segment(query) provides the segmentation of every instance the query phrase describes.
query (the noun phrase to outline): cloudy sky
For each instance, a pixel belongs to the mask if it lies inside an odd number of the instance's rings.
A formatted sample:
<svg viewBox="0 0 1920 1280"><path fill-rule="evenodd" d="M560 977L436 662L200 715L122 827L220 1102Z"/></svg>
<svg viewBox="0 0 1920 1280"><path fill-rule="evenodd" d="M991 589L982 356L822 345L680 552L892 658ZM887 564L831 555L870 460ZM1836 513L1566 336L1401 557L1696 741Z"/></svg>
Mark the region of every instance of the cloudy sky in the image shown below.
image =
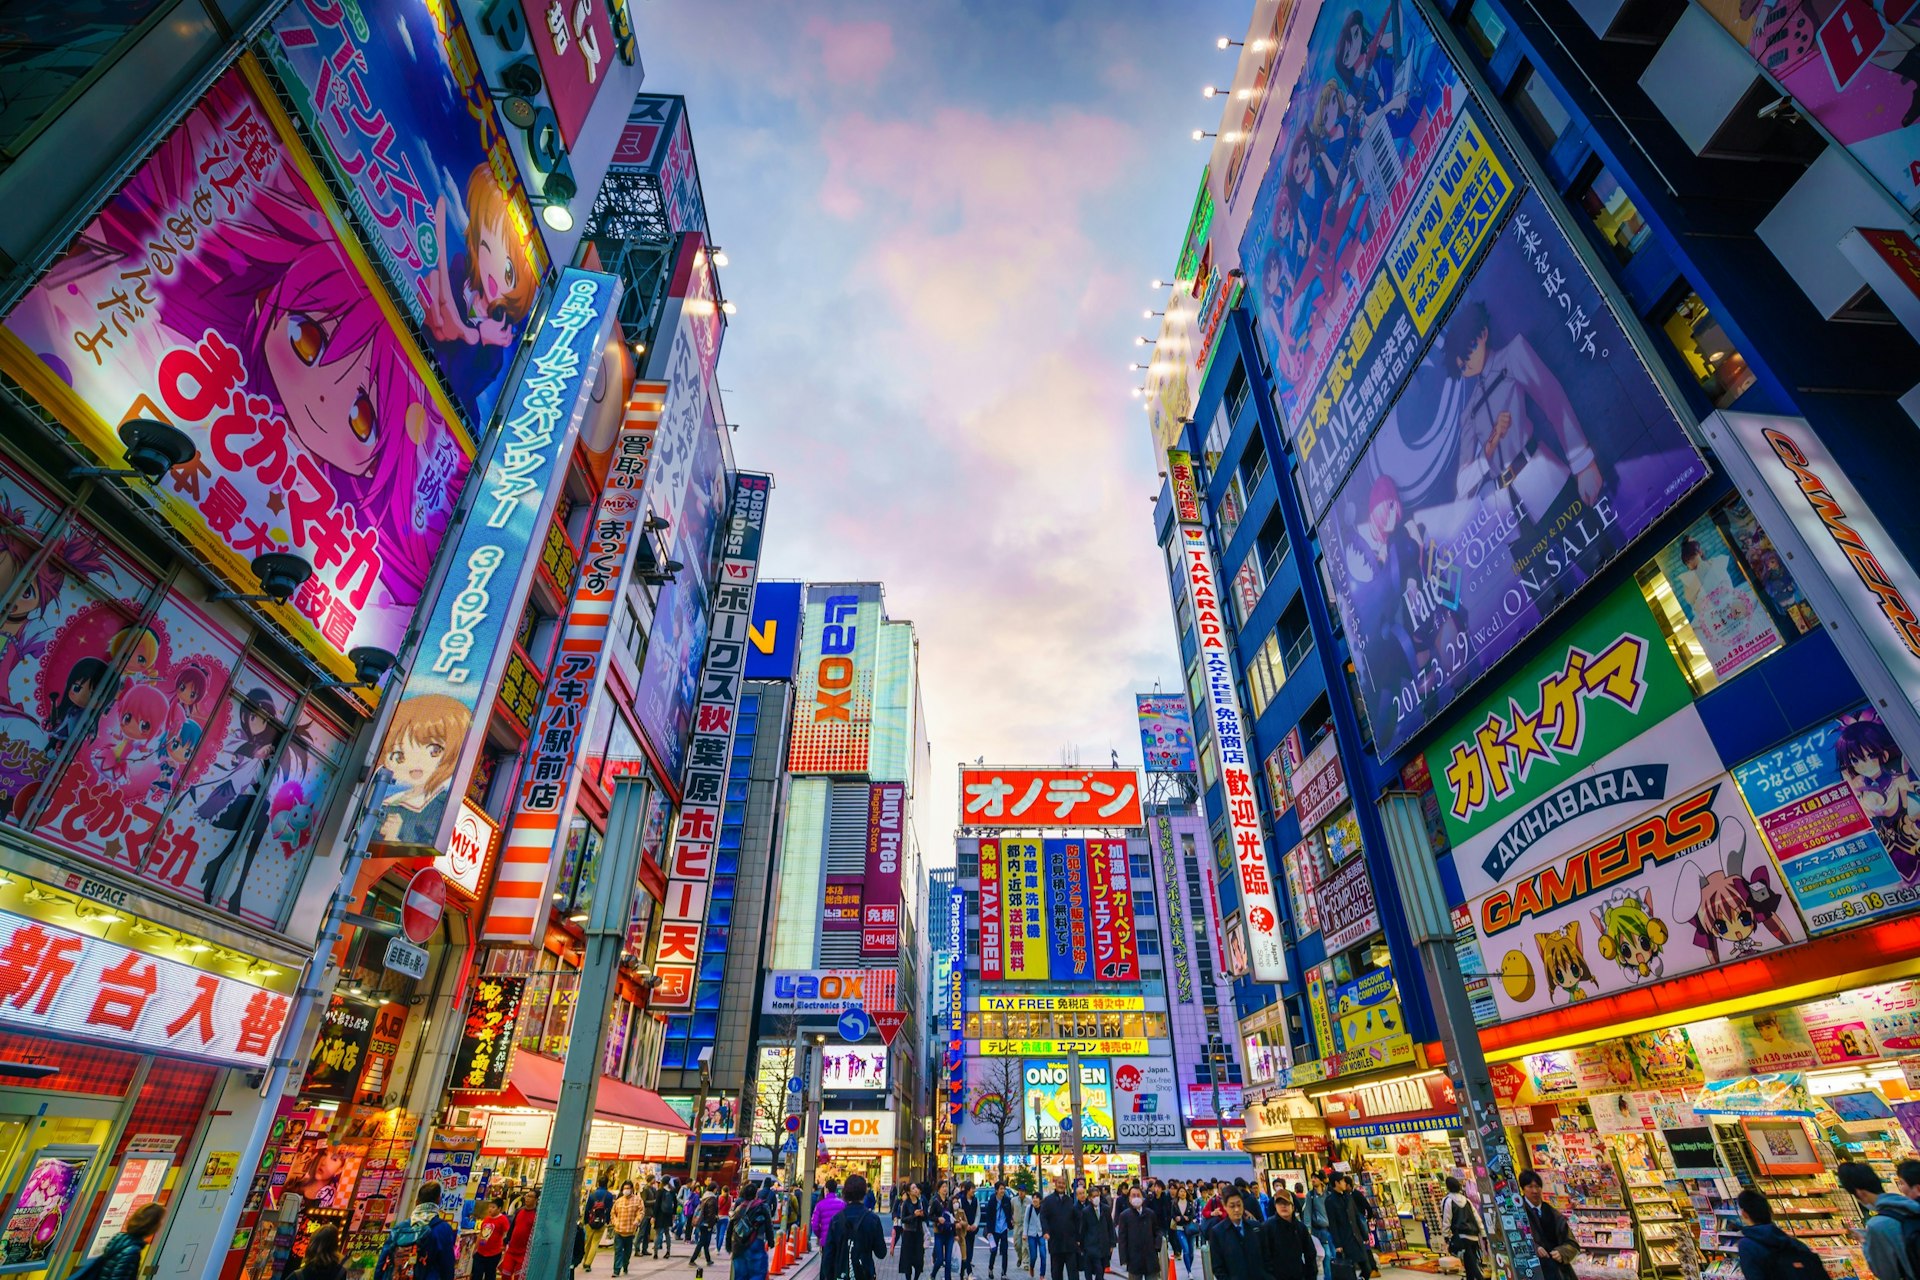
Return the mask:
<svg viewBox="0 0 1920 1280"><path fill-rule="evenodd" d="M917 623L935 774L917 816L931 862L950 862L956 762L1053 763L1072 750L1081 764L1140 763L1131 693L1179 686L1178 661L1149 512L1158 483L1143 411L1129 393L1134 336L1155 333L1141 310L1161 305L1148 281L1170 274L1205 156L1190 131L1216 128L1219 110L1200 96L1204 84L1231 80L1234 61L1214 40L1245 32L1246 0L1039 0L773 3L769 0L643 0L638 9L647 89L686 94L714 240L729 256L722 283L737 307L720 370L740 463L776 474L764 573L777 577L882 580L890 616Z"/></svg>

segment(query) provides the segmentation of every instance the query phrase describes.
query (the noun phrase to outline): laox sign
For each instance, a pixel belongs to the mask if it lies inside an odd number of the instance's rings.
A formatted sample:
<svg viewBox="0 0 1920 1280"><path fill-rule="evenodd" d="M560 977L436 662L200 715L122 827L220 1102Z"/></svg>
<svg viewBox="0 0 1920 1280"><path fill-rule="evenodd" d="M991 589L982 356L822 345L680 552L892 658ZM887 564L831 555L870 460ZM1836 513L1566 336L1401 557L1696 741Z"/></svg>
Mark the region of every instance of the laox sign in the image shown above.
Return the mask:
<svg viewBox="0 0 1920 1280"><path fill-rule="evenodd" d="M852 976L774 974L774 996L781 1001L821 1002L840 1001L849 1004L863 1003L864 978Z"/></svg>
<svg viewBox="0 0 1920 1280"><path fill-rule="evenodd" d="M851 705L856 669L853 659L858 633L857 614L860 602L857 595L840 594L828 597L824 607L825 622L821 640L821 657L817 671L815 722L838 721L851 723Z"/></svg>

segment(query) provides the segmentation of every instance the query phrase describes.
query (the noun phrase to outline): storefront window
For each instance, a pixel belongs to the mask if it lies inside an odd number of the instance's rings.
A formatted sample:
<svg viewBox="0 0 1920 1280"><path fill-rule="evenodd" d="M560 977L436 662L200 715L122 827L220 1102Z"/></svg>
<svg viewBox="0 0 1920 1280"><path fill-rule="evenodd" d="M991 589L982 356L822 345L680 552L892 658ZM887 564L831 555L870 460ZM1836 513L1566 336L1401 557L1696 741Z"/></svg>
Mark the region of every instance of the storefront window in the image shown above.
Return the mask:
<svg viewBox="0 0 1920 1280"><path fill-rule="evenodd" d="M977 1011L971 1011L966 1014L965 1023L965 1038L973 1040L981 1039L981 1014Z"/></svg>
<svg viewBox="0 0 1920 1280"><path fill-rule="evenodd" d="M583 817L575 816L570 823L560 880L556 891L555 906L569 916L584 915L591 910L593 898L593 883L602 839L599 832Z"/></svg>
<svg viewBox="0 0 1920 1280"><path fill-rule="evenodd" d="M1743 355L1735 349L1729 336L1696 292L1688 289L1660 320L1660 327L1678 352L1703 391L1716 408L1725 408L1733 404L1757 380Z"/></svg>
<svg viewBox="0 0 1920 1280"><path fill-rule="evenodd" d="M1135 1012L1130 1012L1122 1015L1122 1025L1120 1034L1125 1038L1134 1039L1143 1038L1145 1034L1144 1027L1144 1014Z"/></svg>
<svg viewBox="0 0 1920 1280"><path fill-rule="evenodd" d="M1004 1020L1002 1015L998 1013L986 1013L981 1015L981 1029L980 1036L984 1039L996 1039L1005 1038Z"/></svg>
<svg viewBox="0 0 1920 1280"><path fill-rule="evenodd" d="M1703 694L1817 624L1817 620L1767 536L1744 503L1736 498L1701 518L1642 567L1636 575L1643 594L1666 635L1669 645L1694 691Z"/></svg>
<svg viewBox="0 0 1920 1280"><path fill-rule="evenodd" d="M1163 1013L1148 1012L1143 1015L1143 1021L1146 1036L1151 1039L1165 1039L1168 1034L1168 1027L1167 1016Z"/></svg>
<svg viewBox="0 0 1920 1280"><path fill-rule="evenodd" d="M1116 1038L1121 1035L1121 1016L1117 1013L1100 1014L1100 1036L1108 1038Z"/></svg>
<svg viewBox="0 0 1920 1280"><path fill-rule="evenodd" d="M1631 260L1651 235L1651 229L1640 216L1635 205L1609 170L1597 166L1591 170L1589 179L1577 193L1577 202L1611 248L1618 262L1623 264Z"/></svg>

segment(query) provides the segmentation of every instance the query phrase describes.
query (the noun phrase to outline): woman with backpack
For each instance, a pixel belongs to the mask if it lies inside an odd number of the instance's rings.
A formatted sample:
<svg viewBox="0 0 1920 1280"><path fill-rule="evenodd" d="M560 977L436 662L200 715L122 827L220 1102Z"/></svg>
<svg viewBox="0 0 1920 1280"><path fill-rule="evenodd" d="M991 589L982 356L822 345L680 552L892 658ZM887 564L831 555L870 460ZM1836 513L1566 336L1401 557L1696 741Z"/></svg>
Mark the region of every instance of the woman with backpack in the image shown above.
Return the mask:
<svg viewBox="0 0 1920 1280"><path fill-rule="evenodd" d="M1742 1224L1741 1237L1737 1245L1737 1256L1744 1280L1826 1280L1827 1272L1820 1258L1805 1243L1781 1230L1773 1221L1771 1206L1764 1194L1754 1188L1746 1188L1737 1195L1736 1202Z"/></svg>
<svg viewBox="0 0 1920 1280"><path fill-rule="evenodd" d="M1454 1175L1445 1178L1447 1193L1441 1201L1439 1214L1447 1252L1460 1259L1465 1280L1482 1280L1480 1261L1482 1230L1480 1219L1470 1200L1465 1196L1461 1180Z"/></svg>

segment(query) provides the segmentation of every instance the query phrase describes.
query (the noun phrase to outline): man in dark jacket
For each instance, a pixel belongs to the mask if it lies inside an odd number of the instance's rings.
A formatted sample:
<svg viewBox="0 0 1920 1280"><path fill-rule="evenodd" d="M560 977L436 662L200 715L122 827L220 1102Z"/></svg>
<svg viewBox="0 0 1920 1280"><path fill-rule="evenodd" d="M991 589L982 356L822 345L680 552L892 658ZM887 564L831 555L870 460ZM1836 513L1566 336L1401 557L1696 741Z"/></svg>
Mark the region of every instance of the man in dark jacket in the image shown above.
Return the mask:
<svg viewBox="0 0 1920 1280"><path fill-rule="evenodd" d="M1573 1241L1564 1216L1545 1199L1543 1180L1538 1172L1529 1170L1521 1174L1519 1181L1523 1198L1523 1210L1533 1238L1534 1252L1541 1269L1541 1280L1573 1280L1568 1247Z"/></svg>
<svg viewBox="0 0 1920 1280"><path fill-rule="evenodd" d="M855 1174L848 1178L845 1187L845 1206L829 1221L820 1273L828 1280L874 1280L876 1260L887 1255L886 1232L878 1215L866 1205L867 1182L863 1175Z"/></svg>
<svg viewBox="0 0 1920 1280"><path fill-rule="evenodd" d="M441 1185L436 1182L420 1186L410 1218L391 1230L376 1259L375 1274L380 1280L454 1280L456 1229L440 1213ZM411 1276L396 1276L408 1249L412 1250L413 1270Z"/></svg>
<svg viewBox="0 0 1920 1280"><path fill-rule="evenodd" d="M1260 1228L1260 1248L1268 1276L1273 1280L1318 1280L1319 1266L1312 1234L1297 1216L1293 1198L1284 1192L1273 1199L1273 1215Z"/></svg>
<svg viewBox="0 0 1920 1280"><path fill-rule="evenodd" d="M1331 1190L1326 1197L1325 1204L1337 1259L1351 1265L1361 1280L1378 1273L1368 1242L1373 1209L1363 1195L1354 1189L1350 1175L1344 1172L1335 1172ZM1549 1276L1542 1280L1566 1280L1562 1277Z"/></svg>
<svg viewBox="0 0 1920 1280"><path fill-rule="evenodd" d="M651 1230L655 1236L660 1258L671 1258L671 1230L677 1210L678 1191L663 1182L653 1203Z"/></svg>
<svg viewBox="0 0 1920 1280"><path fill-rule="evenodd" d="M1102 1280L1106 1273L1111 1253L1111 1223L1090 1196L1088 1187L1083 1183L1076 1190L1075 1210L1077 1229L1077 1273L1081 1280Z"/></svg>
<svg viewBox="0 0 1920 1280"><path fill-rule="evenodd" d="M1144 1280L1161 1274L1160 1255L1162 1235L1158 1220L1147 1204L1145 1192L1136 1187L1128 1195L1126 1208L1122 1210L1116 1225L1121 1268L1131 1280Z"/></svg>
<svg viewBox="0 0 1920 1280"><path fill-rule="evenodd" d="M1066 1178L1055 1178L1054 1189L1042 1202L1040 1212L1044 1240L1050 1263L1051 1280L1065 1280L1077 1276L1079 1229L1078 1209L1075 1200L1068 1194Z"/></svg>
<svg viewBox="0 0 1920 1280"><path fill-rule="evenodd" d="M1214 1221L1207 1232L1213 1280L1267 1280L1264 1261L1256 1232L1245 1211L1243 1200L1237 1191L1229 1190L1223 1197L1224 1216Z"/></svg>
<svg viewBox="0 0 1920 1280"><path fill-rule="evenodd" d="M1744 1280L1825 1280L1827 1273L1823 1263L1804 1242L1782 1231L1773 1221L1773 1213L1765 1195L1751 1187L1738 1193L1736 1203L1742 1224L1741 1237L1737 1245L1737 1256Z"/></svg>
<svg viewBox="0 0 1920 1280"><path fill-rule="evenodd" d="M972 1275L976 1240L979 1226L980 1207L972 1182L962 1183L954 1198L955 1230L961 1253L961 1267L959 1275L963 1280Z"/></svg>

